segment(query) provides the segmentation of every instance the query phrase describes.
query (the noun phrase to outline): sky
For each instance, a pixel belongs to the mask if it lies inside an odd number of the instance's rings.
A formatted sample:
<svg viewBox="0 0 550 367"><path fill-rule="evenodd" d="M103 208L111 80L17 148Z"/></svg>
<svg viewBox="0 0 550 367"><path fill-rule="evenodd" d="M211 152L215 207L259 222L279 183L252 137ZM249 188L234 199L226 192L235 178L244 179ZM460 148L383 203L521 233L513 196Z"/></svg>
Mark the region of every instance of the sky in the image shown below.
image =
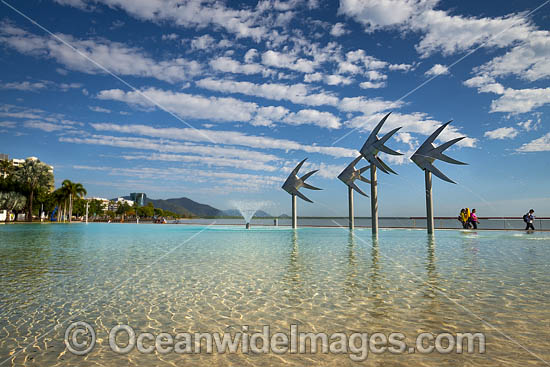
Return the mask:
<svg viewBox="0 0 550 367"><path fill-rule="evenodd" d="M550 126L546 116L550 110L550 3L541 1L329 0L212 1L208 0L52 0L32 1L0 0L0 152L15 158L34 156L55 167L56 185L66 178L84 184L90 196L113 198L138 191L154 199L184 197L222 209L253 203L272 214L290 213L291 198L280 186L298 161L309 158L301 171L320 170L307 181L323 191L302 190L315 203L299 202L299 216L347 216L347 187L335 177L355 157L374 126L387 112L392 112L381 133L402 127L386 144L403 156L380 155L398 174L378 173L379 212L381 216L425 216L424 173L408 158L439 125L453 119L436 144L461 136L466 137L445 153L469 164L461 167L438 161L435 165L458 184L451 184L434 178L433 188L435 216L455 216L462 207L476 208L479 216L520 216L533 206L538 216L550 216ZM369 216L371 199L356 194L355 215ZM358 182L368 194L368 183ZM357 167L369 164L364 159Z"/></svg>

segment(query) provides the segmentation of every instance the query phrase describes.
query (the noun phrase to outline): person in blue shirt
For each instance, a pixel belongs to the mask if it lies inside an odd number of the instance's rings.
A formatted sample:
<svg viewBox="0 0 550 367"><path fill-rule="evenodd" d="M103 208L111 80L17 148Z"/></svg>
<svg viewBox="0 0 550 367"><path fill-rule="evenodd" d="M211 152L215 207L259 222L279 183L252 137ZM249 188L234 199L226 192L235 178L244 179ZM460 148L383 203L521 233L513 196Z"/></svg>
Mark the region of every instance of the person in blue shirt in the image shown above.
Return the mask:
<svg viewBox="0 0 550 367"><path fill-rule="evenodd" d="M535 230L533 223L534 221L534 210L532 209L530 209L528 213L523 216L523 219L526 224L526 226L525 230Z"/></svg>

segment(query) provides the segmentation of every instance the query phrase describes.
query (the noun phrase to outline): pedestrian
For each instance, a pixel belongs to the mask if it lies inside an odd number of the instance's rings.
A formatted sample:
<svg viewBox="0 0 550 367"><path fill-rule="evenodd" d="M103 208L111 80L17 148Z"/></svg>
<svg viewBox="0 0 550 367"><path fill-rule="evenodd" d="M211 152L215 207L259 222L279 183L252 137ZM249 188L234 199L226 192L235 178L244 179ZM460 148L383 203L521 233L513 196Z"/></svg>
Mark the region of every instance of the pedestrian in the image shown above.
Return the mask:
<svg viewBox="0 0 550 367"><path fill-rule="evenodd" d="M535 218L534 215L534 209L530 209L528 213L526 213L523 217L524 222L526 223L526 227L525 230L535 230L533 223Z"/></svg>
<svg viewBox="0 0 550 367"><path fill-rule="evenodd" d="M473 228L473 229L477 229L477 224L478 226L479 222L476 212L476 209L472 209L472 211L470 215L469 221Z"/></svg>
<svg viewBox="0 0 550 367"><path fill-rule="evenodd" d="M464 229L467 229L468 221L466 210L465 208L462 208L459 214L458 219Z"/></svg>

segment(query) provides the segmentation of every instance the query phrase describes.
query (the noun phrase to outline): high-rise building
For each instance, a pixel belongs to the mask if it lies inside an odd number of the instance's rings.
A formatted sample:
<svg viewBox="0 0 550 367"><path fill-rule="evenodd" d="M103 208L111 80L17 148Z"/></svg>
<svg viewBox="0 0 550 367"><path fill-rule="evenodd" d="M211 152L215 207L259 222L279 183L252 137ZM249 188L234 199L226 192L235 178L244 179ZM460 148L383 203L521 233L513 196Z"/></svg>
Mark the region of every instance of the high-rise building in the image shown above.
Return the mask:
<svg viewBox="0 0 550 367"><path fill-rule="evenodd" d="M139 206L144 206L145 204L146 198L146 194L144 193L130 193L130 197L132 201L136 202L138 205Z"/></svg>

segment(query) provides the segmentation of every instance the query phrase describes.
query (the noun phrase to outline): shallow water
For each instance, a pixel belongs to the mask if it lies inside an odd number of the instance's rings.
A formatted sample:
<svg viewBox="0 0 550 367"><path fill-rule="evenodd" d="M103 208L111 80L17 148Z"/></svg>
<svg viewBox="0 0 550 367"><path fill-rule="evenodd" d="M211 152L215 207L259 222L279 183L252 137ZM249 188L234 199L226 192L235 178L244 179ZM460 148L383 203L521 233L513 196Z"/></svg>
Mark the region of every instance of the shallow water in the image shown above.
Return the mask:
<svg viewBox="0 0 550 367"><path fill-rule="evenodd" d="M369 229L354 230L354 237L342 228L304 228L294 231L288 228L258 227L249 230L217 226L147 225L90 223L86 224L0 225L0 363L16 353L5 365L51 366L180 365L355 365L348 354L242 354L143 354L135 350L123 356L109 349L108 331L117 324L128 324L137 331L155 334L186 332L236 332L247 324L252 333L269 324L273 331L288 332L292 323L305 332L381 333L401 332L407 336L408 346L420 332L483 332L486 337L486 353L370 354L363 364L387 366L504 366L544 365L550 358L550 233L533 233L438 231L433 239L420 230L382 230L378 240L374 242ZM85 356L76 356L67 351L64 342L65 329L72 321L86 321L95 328L97 335L96 347Z"/></svg>

